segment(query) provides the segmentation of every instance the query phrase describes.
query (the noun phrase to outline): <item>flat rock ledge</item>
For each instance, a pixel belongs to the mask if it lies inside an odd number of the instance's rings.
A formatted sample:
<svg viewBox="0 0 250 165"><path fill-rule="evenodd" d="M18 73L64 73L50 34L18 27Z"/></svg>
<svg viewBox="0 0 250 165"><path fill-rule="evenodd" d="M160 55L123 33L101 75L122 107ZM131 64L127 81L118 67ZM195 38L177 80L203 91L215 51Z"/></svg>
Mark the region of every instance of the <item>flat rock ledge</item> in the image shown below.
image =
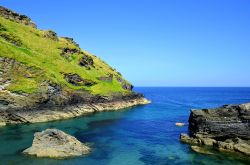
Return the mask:
<svg viewBox="0 0 250 165"><path fill-rule="evenodd" d="M135 106L148 104L151 102L145 98L141 97L142 98L138 98L130 100L125 100L110 102L101 103L85 104L79 104L62 107L51 107L43 109L27 110L28 111L23 110L17 111L0 111L0 121L7 124L31 123L46 122L66 119L78 117L86 115L97 112L110 111L116 111L121 109L128 108Z"/></svg>
<svg viewBox="0 0 250 165"><path fill-rule="evenodd" d="M33 142L31 147L23 151L24 154L32 155L34 156L41 157L45 157L61 159L66 158L84 155L84 154L88 154L90 152L90 148L76 139L76 138L61 131L57 129L47 129L43 131L35 133L34 136Z"/></svg>
<svg viewBox="0 0 250 165"><path fill-rule="evenodd" d="M238 152L248 156L250 156L250 102L245 104L235 105L225 105L219 108L212 109L192 110L189 119L189 134L181 134L180 139L182 142L201 147L204 146L211 146L221 151L229 151ZM191 148L196 152L202 148L195 147Z"/></svg>
<svg viewBox="0 0 250 165"><path fill-rule="evenodd" d="M218 141L214 139L201 136L202 135L196 135L192 137L186 134L181 134L180 136L180 140L183 142L191 145L193 151L204 154L213 154L204 148L201 147L204 146L211 146L218 149L219 151L223 151L238 152L248 156L250 156L250 140L245 140L238 138L230 138L223 141Z"/></svg>

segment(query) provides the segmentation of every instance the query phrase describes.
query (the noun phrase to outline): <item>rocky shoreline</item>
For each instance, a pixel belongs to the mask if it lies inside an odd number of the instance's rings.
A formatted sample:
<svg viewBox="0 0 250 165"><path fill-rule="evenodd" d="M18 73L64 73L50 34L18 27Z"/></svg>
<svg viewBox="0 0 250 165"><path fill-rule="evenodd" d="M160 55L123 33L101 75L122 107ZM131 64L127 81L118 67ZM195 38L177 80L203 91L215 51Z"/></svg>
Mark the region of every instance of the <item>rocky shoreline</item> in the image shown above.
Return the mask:
<svg viewBox="0 0 250 165"><path fill-rule="evenodd" d="M238 152L248 156L250 155L250 102L245 104L235 105L225 105L219 108L212 109L192 110L189 119L189 134L180 134L180 140L185 143L191 144L193 149L193 146L211 146L219 150L219 151L223 151ZM205 153L202 148L195 147L194 151L199 152L199 148L203 152L201 153Z"/></svg>
<svg viewBox="0 0 250 165"><path fill-rule="evenodd" d="M58 106L48 107L44 107L40 109L29 109L15 110L11 110L1 111L0 114L0 122L2 126L6 125L7 124L30 123L46 122L50 121L66 119L77 117L97 112L108 111L114 111L139 105L143 105L151 103L150 102L142 96L140 96L133 98L129 99L117 100L107 102L85 103L79 103L74 105Z"/></svg>

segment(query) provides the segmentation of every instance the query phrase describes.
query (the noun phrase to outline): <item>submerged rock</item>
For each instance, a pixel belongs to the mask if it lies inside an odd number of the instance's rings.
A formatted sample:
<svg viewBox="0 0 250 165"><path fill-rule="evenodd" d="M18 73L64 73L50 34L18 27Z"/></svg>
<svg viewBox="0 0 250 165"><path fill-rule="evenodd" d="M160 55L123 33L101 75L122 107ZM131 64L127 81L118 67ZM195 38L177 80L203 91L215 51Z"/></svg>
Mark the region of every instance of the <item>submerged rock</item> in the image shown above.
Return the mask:
<svg viewBox="0 0 250 165"><path fill-rule="evenodd" d="M0 122L0 127L2 127L6 125L6 123L4 122Z"/></svg>
<svg viewBox="0 0 250 165"><path fill-rule="evenodd" d="M35 133L32 145L31 147L22 152L29 155L33 155L39 157L61 158L65 158L70 157L79 156L90 153L90 148L87 146L83 144L74 137L65 133L62 131L55 129L47 129L44 131Z"/></svg>
<svg viewBox="0 0 250 165"><path fill-rule="evenodd" d="M186 134L181 134L179 139L183 142L191 144L196 144L209 146L213 146L221 151L231 151L238 152L242 153L246 155L250 155L250 103L245 104L237 105L225 105L219 108L212 109L192 110L190 115L189 122L189 126L190 136Z"/></svg>
<svg viewBox="0 0 250 165"><path fill-rule="evenodd" d="M198 146L191 146L191 149L196 152L198 153L205 154L212 155L213 153L206 149Z"/></svg>

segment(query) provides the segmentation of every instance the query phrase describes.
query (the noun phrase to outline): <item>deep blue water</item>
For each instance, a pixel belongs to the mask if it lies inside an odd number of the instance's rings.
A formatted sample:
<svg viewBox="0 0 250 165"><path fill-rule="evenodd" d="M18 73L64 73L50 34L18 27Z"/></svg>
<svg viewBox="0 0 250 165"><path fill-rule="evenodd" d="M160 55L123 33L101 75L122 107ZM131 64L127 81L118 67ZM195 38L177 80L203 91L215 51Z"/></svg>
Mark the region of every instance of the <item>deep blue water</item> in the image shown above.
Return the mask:
<svg viewBox="0 0 250 165"><path fill-rule="evenodd" d="M196 153L191 150L189 145L179 142L179 134L188 131L188 126L180 127L175 126L175 122L183 122L188 123L190 109L195 108L203 108L216 107L225 104L241 103L250 102L250 88L136 88L135 90L139 92L144 93L146 97L152 101L152 104L114 112L104 112L74 119L46 123L15 125L0 128L0 164L27 164L42 165L58 164L69 165L77 164L100 165L158 165L191 164L205 164L209 165L218 164L226 164L230 165L243 164L250 164L250 159L241 155L233 155L229 153L218 153L214 155L205 155ZM93 150L89 155L72 159L60 160L56 160L44 158L37 158L24 155L20 152L30 146L35 132L46 129L47 128L58 128L74 136L83 142L89 142Z"/></svg>

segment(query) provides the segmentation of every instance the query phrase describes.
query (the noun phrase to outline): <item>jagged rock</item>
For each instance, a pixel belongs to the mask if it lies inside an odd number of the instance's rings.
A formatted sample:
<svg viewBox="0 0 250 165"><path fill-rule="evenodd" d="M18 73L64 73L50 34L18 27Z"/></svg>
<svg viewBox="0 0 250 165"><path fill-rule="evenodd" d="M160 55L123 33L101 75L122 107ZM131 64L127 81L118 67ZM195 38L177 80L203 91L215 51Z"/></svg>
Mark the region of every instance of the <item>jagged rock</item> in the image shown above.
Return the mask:
<svg viewBox="0 0 250 165"><path fill-rule="evenodd" d="M51 30L47 30L45 31L44 32L44 37L52 40L57 41L59 40L56 32L55 32Z"/></svg>
<svg viewBox="0 0 250 165"><path fill-rule="evenodd" d="M44 131L35 133L34 136L33 142L31 147L23 151L23 153L36 156L39 157L62 158L72 157L77 156L79 156L90 153L90 148L87 146L83 144L74 137L65 133L62 131L55 129L47 129Z"/></svg>
<svg viewBox="0 0 250 165"><path fill-rule="evenodd" d="M219 108L212 109L192 110L189 119L189 125L190 137L186 134L181 134L180 140L186 143L193 144L198 144L202 145L213 146L220 150L233 151L240 152L246 155L250 155L250 103L245 104L237 105L225 105Z"/></svg>
<svg viewBox="0 0 250 165"><path fill-rule="evenodd" d="M126 81L119 77L116 77L117 81L121 83L122 84L122 88L126 90L132 90L133 89L133 85L130 84L126 82Z"/></svg>
<svg viewBox="0 0 250 165"><path fill-rule="evenodd" d="M62 51L60 55L68 60L69 60L71 55L76 54L81 54L81 51L79 49L75 48L64 47L66 48L61 48Z"/></svg>
<svg viewBox="0 0 250 165"><path fill-rule="evenodd" d="M71 74L65 74L65 79L70 83L73 85L78 86L91 86L96 84L94 81L81 78L78 74L73 74L69 73Z"/></svg>
<svg viewBox="0 0 250 165"><path fill-rule="evenodd" d="M203 134L212 138L221 139L230 137L231 138L235 138L237 137L246 139L250 139L250 109L249 107L250 103L246 104L238 105L227 105L220 107L222 108L210 109L196 110L192 110L189 119L189 129L192 135L193 134L197 134L195 133Z"/></svg>
<svg viewBox="0 0 250 165"><path fill-rule="evenodd" d="M94 63L93 58L87 55L83 55L79 62L80 67L81 66L85 66L83 67L89 68L90 66L94 66Z"/></svg>
<svg viewBox="0 0 250 165"><path fill-rule="evenodd" d="M199 143L199 139L193 138L186 134L182 133L180 136L180 140L185 143L192 144L198 144Z"/></svg>
<svg viewBox="0 0 250 165"><path fill-rule="evenodd" d="M1 16L12 21L13 21L24 24L25 25L26 25L36 28L36 24L32 22L30 18L25 15L22 15L8 9L4 7L0 6L0 16Z"/></svg>

